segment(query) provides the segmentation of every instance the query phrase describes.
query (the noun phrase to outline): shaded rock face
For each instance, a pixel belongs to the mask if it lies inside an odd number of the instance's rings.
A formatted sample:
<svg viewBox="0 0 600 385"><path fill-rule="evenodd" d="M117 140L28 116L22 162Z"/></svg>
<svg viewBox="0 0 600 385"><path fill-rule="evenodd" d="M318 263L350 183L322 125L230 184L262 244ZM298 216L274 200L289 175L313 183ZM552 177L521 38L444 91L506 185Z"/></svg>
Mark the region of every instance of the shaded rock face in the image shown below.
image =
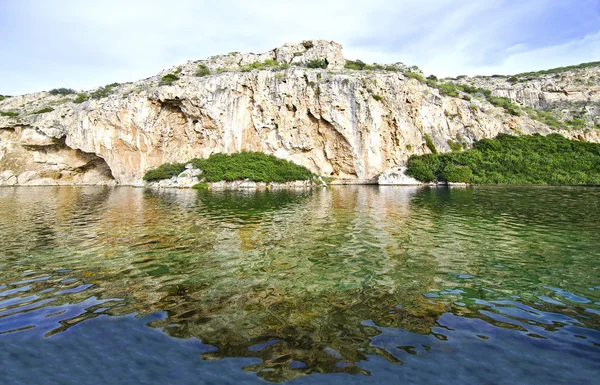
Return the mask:
<svg viewBox="0 0 600 385"><path fill-rule="evenodd" d="M140 184L144 172L166 162L182 162L220 152L259 151L277 156L307 167L317 174L349 181L375 181L382 172L404 165L410 155L430 152L424 139L427 134L440 152L450 151L449 140L469 146L476 140L493 137L500 133L528 134L557 132L544 124L526 117L512 116L484 101L441 96L437 90L405 76L400 72L346 70L340 44L328 41L316 40L286 45L263 54L246 54L232 53L174 67L148 79L115 87L110 96L75 104L72 96L53 96L46 92L8 98L0 102L0 111L16 111L19 117L0 117L0 171L11 170L17 175L24 171L53 172L54 180L69 180L73 183L83 183L85 175L90 175L86 181L101 183ZM600 142L599 129L559 130L565 137ZM243 66L269 59L292 65L288 68L242 71ZM310 69L301 66L315 59L326 60L328 69ZM212 70L209 76L195 76L200 63ZM169 84L161 84L161 77L171 73L180 78ZM34 116L32 112L51 105L54 111Z"/></svg>
<svg viewBox="0 0 600 385"><path fill-rule="evenodd" d="M12 129L0 129L0 185L10 186L69 185L112 185L116 183L106 162L94 154L87 153L68 147L63 140L49 137L37 130L30 127L16 127Z"/></svg>

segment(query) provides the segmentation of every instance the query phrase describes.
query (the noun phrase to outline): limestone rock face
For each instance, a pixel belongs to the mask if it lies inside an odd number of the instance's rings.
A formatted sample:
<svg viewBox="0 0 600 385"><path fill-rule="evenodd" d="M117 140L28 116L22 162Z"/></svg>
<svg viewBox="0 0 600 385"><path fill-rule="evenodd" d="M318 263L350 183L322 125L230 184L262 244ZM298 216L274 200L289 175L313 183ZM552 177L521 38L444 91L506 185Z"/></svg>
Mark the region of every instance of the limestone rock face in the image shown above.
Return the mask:
<svg viewBox="0 0 600 385"><path fill-rule="evenodd" d="M196 157L204 158L214 153L231 153L247 150L268 153L305 166L317 174L347 181L375 181L385 171L403 166L410 155L431 152L425 144L425 136L429 136L439 152L450 151L449 140L469 147L475 140L494 137L500 133L525 134L558 132L569 138L600 142L600 130L588 128L557 130L526 116L513 116L483 100L474 98L470 101L441 95L438 90L407 77L400 71L356 71L343 68L345 62L339 43L313 39L297 44L288 44L262 54L233 53L185 63L144 80L113 87L110 96L75 104L73 96L53 96L47 92L11 97L0 102L0 111L17 111L18 117L0 117L0 171L10 170L17 176L26 171L38 172L41 178L50 178L61 184L142 184L142 176L148 170L167 162L185 162ZM570 93L550 91L551 83L524 85L514 88L515 98L530 104L562 100L563 96L580 100L590 97L593 103L586 108L593 109L597 94L591 89ZM247 70L243 66L268 59L275 60L290 67L255 70ZM303 64L315 59L326 60L328 69L308 69ZM212 71L209 76L195 76L201 63ZM167 74L175 74L179 79L165 85L160 79ZM181 183L190 184L198 175L181 175ZM55 110L41 114L30 114L49 105ZM503 88L490 84L495 94L503 96ZM0 180L0 184L7 184L11 176Z"/></svg>
<svg viewBox="0 0 600 385"><path fill-rule="evenodd" d="M406 167L398 167L384 172L379 176L378 181L378 185L421 185L421 182L405 174Z"/></svg>

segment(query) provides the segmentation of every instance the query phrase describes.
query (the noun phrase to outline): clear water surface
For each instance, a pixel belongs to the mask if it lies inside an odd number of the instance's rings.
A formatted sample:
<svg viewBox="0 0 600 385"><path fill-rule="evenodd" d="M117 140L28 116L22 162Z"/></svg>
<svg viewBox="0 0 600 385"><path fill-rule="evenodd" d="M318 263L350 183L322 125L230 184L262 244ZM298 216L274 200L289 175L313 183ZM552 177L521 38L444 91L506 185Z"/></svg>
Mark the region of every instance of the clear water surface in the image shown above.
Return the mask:
<svg viewBox="0 0 600 385"><path fill-rule="evenodd" d="M0 383L6 384L251 384L269 382L300 384L592 384L600 378L600 188L488 187L452 189L357 186L306 191L223 192L182 190L154 191L131 188L0 188Z"/></svg>

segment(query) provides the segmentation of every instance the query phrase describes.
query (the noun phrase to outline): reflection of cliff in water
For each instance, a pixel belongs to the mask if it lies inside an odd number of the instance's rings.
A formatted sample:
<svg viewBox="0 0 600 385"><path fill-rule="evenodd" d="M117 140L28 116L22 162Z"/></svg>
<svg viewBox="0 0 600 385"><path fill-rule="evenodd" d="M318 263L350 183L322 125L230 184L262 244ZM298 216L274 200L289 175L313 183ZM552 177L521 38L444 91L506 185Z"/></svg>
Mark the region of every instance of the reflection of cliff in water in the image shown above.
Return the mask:
<svg viewBox="0 0 600 385"><path fill-rule="evenodd" d="M230 192L178 190L158 191L123 188L111 189L61 189L57 195L38 196L38 204L48 209L20 211L20 236L39 231L36 224L43 223L49 228L42 243L31 250L21 249L0 234L0 241L9 246L2 252L26 263L0 272L0 284L22 280L22 274L32 271L51 278L29 283L37 302L52 299L57 313L68 304L91 302L84 313L63 318L49 336L97 315L164 312L167 318L150 323L176 338L197 338L218 350L203 355L206 360L224 357L259 357L261 363L245 368L270 381L282 381L315 372L362 373L357 365L371 353L399 363L398 354L370 344L373 336L380 334L376 327L388 327L445 338L435 326L444 313L481 318L499 327L518 329L516 325L479 312L486 306L472 301L461 307L454 302L471 298L491 301L514 294L534 293L540 282L555 283L564 273L521 263L523 250L535 253L537 243L546 240L534 227L521 226L519 220L506 214L506 206L493 205L498 196L488 199L469 190L440 190L357 186L307 191ZM559 305L535 303L535 294L521 301L542 311L565 312ZM568 310L584 324L600 328L579 306ZM462 289L457 293L432 299L423 295L453 288ZM581 258L586 258L595 245L578 250ZM538 323L545 329L557 329L565 325ZM578 241L571 236L563 241L575 248ZM559 250L546 249L550 258L558 258ZM503 258L501 270L492 261ZM525 200L538 198L521 193ZM6 230L4 223L0 218L0 230ZM472 274L466 278L455 272ZM582 285L592 284L581 278ZM512 280L506 281L508 271Z"/></svg>

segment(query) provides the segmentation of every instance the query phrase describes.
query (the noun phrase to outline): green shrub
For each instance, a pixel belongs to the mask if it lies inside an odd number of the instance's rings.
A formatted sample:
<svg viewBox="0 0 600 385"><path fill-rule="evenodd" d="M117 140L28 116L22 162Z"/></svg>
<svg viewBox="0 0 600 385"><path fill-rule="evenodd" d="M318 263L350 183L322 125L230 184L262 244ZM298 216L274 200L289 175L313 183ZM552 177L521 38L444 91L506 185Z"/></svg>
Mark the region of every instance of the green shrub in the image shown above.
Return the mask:
<svg viewBox="0 0 600 385"><path fill-rule="evenodd" d="M6 98L4 95L0 95L0 101L2 101L6 99Z"/></svg>
<svg viewBox="0 0 600 385"><path fill-rule="evenodd" d="M469 179L476 184L539 184L600 185L600 144L569 140L558 134L522 136L514 136L502 134L494 139L484 139L475 143L473 148L462 152L453 152L442 154L428 154L420 156L413 155L409 159L406 174L424 182L436 181L464 182Z"/></svg>
<svg viewBox="0 0 600 385"><path fill-rule="evenodd" d="M346 62L344 66L347 69L358 70L362 70L365 68L366 64L360 60L353 61L351 60L346 60Z"/></svg>
<svg viewBox="0 0 600 385"><path fill-rule="evenodd" d="M192 186L193 189L200 190L207 190L211 187L205 182L201 182Z"/></svg>
<svg viewBox="0 0 600 385"><path fill-rule="evenodd" d="M381 98L383 97L377 94L374 94L373 97L376 101L382 101L383 98Z"/></svg>
<svg viewBox="0 0 600 385"><path fill-rule="evenodd" d="M472 170L467 166L462 166L451 164L447 164L440 173L440 177L442 181L454 183L472 183L473 174Z"/></svg>
<svg viewBox="0 0 600 385"><path fill-rule="evenodd" d="M113 88L117 87L121 84L117 83L112 83L102 87L100 87L89 94L89 98L94 99L99 99L104 98L109 96L114 92Z"/></svg>
<svg viewBox="0 0 600 385"><path fill-rule="evenodd" d="M7 112L0 111L0 116L9 117L15 117L19 116L19 113L9 111Z"/></svg>
<svg viewBox="0 0 600 385"><path fill-rule="evenodd" d="M569 121L566 122L567 125L577 129L581 129L585 127L587 123L585 120L578 118L574 118L573 120Z"/></svg>
<svg viewBox="0 0 600 385"><path fill-rule="evenodd" d="M169 85L178 80L179 80L179 77L176 75L171 73L171 74L164 75L161 79L160 84L161 85Z"/></svg>
<svg viewBox="0 0 600 385"><path fill-rule="evenodd" d="M404 72L404 76L408 77L410 79L415 79L419 81L420 83L424 83L426 82L424 77L421 74L409 71L408 72Z"/></svg>
<svg viewBox="0 0 600 385"><path fill-rule="evenodd" d="M78 93L76 97L73 101L74 103L78 103L78 104L88 100L89 98L89 96L85 93Z"/></svg>
<svg viewBox="0 0 600 385"><path fill-rule="evenodd" d="M392 65L386 65L374 63L375 64L367 64L359 60L354 61L350 60L346 60L344 67L347 69L356 70L363 71L361 70L375 71L379 70L380 71L388 71L397 72L400 70L396 66Z"/></svg>
<svg viewBox="0 0 600 385"><path fill-rule="evenodd" d="M314 59L312 60L311 60L306 63L306 67L309 68L315 69L317 68L326 69L328 65L327 61L324 59Z"/></svg>
<svg viewBox="0 0 600 385"><path fill-rule="evenodd" d="M514 104L510 99L502 97L492 97L487 100L491 103L491 104L497 107L501 107L505 109L506 111L512 115L518 116L521 115L521 111L518 105Z"/></svg>
<svg viewBox="0 0 600 385"><path fill-rule="evenodd" d="M424 134L424 138L425 142L426 145L433 154L437 154L438 152L436 147L433 142L431 136L430 138L429 134Z"/></svg>
<svg viewBox="0 0 600 385"><path fill-rule="evenodd" d="M247 179L257 182L284 182L298 180L304 180L312 178L313 174L306 168L295 164L291 162L258 152L242 152L229 155L225 154L214 154L206 159L195 159L191 161L194 167L203 170L206 182L214 182L224 180L229 181Z"/></svg>
<svg viewBox="0 0 600 385"><path fill-rule="evenodd" d="M195 76L200 77L206 76L210 75L210 70L206 65L200 64L198 66L197 72L196 70Z"/></svg>
<svg viewBox="0 0 600 385"><path fill-rule="evenodd" d="M242 66L241 69L242 72L249 72L256 69L259 70L271 69L280 68L286 68L289 66L287 65L282 65L277 61L273 59L268 59L263 62L255 62L251 64Z"/></svg>
<svg viewBox="0 0 600 385"><path fill-rule="evenodd" d="M48 92L52 95L66 95L75 94L76 92L75 90L67 88L56 88L51 90Z"/></svg>
<svg viewBox="0 0 600 385"><path fill-rule="evenodd" d="M479 110L479 107L478 106L474 104L470 104L469 107L469 109L473 112L475 112Z"/></svg>
<svg viewBox="0 0 600 385"><path fill-rule="evenodd" d="M517 83L519 80L516 76L512 76L508 78L507 81L508 82L512 84Z"/></svg>
<svg viewBox="0 0 600 385"><path fill-rule="evenodd" d="M461 151L463 147L463 145L459 142L455 142L451 140L448 140L447 142L449 146L452 151Z"/></svg>
<svg viewBox="0 0 600 385"><path fill-rule="evenodd" d="M50 112L54 111L54 109L50 107L46 107L46 108L41 109L34 112L31 114L41 114Z"/></svg>
<svg viewBox="0 0 600 385"><path fill-rule="evenodd" d="M147 171L143 177L143 180L148 181L156 181L165 179L169 179L174 176L178 176L182 172L185 170L185 164L181 163L165 163L158 167L158 168Z"/></svg>
<svg viewBox="0 0 600 385"><path fill-rule="evenodd" d="M257 152L242 152L229 155L225 154L214 154L206 159L194 159L190 160L194 167L203 170L204 182L230 181L246 179L257 182L282 182L311 179L314 175L306 168L276 157ZM153 181L170 178L179 175L185 168L185 163L168 163L147 172L142 179L146 181ZM196 188L202 188L202 184Z"/></svg>

